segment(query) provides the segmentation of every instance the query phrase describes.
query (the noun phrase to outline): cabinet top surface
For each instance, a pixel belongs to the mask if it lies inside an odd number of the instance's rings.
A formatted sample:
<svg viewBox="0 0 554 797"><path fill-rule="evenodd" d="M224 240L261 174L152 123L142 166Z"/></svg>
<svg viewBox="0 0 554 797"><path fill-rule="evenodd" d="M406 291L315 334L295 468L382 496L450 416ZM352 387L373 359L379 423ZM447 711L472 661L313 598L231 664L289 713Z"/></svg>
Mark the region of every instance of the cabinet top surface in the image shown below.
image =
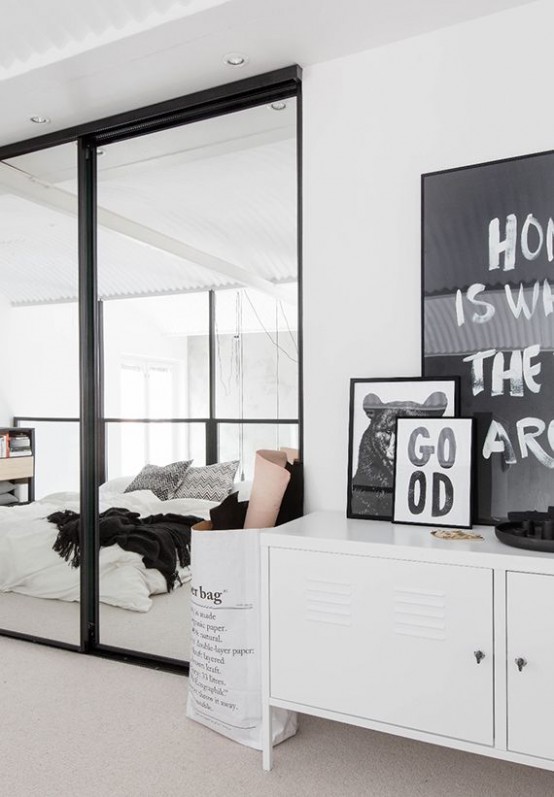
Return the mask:
<svg viewBox="0 0 554 797"><path fill-rule="evenodd" d="M475 540L446 540L437 538L430 533L441 527L395 524L389 521L349 519L342 512L318 511L273 529L262 531L262 545L328 551L366 555L424 559L436 561L448 561L492 567L496 565L511 569L521 569L554 574L554 554L515 548L501 543L496 537L493 526L475 526L469 531L480 535L483 539Z"/></svg>

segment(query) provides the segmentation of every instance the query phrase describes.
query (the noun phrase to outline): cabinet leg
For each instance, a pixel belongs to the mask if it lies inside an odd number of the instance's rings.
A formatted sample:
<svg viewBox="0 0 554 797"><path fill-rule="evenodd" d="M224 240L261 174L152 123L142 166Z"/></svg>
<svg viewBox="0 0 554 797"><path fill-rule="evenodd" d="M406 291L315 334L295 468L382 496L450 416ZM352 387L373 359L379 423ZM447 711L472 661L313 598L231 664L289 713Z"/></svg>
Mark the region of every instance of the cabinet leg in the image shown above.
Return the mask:
<svg viewBox="0 0 554 797"><path fill-rule="evenodd" d="M272 770L273 762L272 724L272 711L271 706L264 704L263 708L262 727L262 764L263 770L268 771Z"/></svg>

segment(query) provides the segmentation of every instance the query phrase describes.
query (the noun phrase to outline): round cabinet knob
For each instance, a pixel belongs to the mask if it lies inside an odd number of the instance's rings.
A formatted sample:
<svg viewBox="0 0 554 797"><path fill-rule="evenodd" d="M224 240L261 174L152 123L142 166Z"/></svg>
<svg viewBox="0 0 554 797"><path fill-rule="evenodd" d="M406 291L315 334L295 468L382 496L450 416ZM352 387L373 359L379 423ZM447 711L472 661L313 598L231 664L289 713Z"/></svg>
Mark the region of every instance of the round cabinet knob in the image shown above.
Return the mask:
<svg viewBox="0 0 554 797"><path fill-rule="evenodd" d="M521 657L519 657L515 659L515 662L518 668L519 672L522 672L523 668L527 665L527 660Z"/></svg>
<svg viewBox="0 0 554 797"><path fill-rule="evenodd" d="M480 664L483 659L485 658L485 654L484 652L480 650L476 650L475 652L474 650L474 654L477 664Z"/></svg>

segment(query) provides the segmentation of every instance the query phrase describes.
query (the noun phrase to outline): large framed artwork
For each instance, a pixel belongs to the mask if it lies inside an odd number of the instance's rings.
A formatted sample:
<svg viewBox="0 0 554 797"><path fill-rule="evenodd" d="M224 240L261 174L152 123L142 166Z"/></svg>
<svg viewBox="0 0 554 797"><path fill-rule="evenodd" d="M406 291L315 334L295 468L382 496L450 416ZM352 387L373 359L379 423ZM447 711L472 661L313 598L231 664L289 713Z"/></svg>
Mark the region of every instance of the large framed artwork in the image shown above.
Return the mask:
<svg viewBox="0 0 554 797"><path fill-rule="evenodd" d="M398 417L453 417L458 411L458 386L455 378L439 379L415 378L376 379L366 378L352 379L350 386L350 404L347 517L392 520L396 422Z"/></svg>
<svg viewBox="0 0 554 797"><path fill-rule="evenodd" d="M549 152L424 175L422 181L423 373L430 377L459 376L461 388L461 415L474 416L476 423L476 521L491 524L505 519L510 511L547 510L554 501L554 152Z"/></svg>

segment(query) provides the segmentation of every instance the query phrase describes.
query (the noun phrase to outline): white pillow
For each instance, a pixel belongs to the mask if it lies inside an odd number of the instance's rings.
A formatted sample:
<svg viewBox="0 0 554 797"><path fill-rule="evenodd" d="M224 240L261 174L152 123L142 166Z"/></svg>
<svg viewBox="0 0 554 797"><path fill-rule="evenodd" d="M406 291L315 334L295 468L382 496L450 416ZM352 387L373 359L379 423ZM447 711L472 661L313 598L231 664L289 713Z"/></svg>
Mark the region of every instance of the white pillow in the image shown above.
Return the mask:
<svg viewBox="0 0 554 797"><path fill-rule="evenodd" d="M127 487L133 480L135 476L124 476L116 478L107 481L100 486L100 493L123 493Z"/></svg>
<svg viewBox="0 0 554 797"><path fill-rule="evenodd" d="M0 495L9 492L14 489L15 485L13 482L7 481L3 480L5 481L0 481Z"/></svg>

